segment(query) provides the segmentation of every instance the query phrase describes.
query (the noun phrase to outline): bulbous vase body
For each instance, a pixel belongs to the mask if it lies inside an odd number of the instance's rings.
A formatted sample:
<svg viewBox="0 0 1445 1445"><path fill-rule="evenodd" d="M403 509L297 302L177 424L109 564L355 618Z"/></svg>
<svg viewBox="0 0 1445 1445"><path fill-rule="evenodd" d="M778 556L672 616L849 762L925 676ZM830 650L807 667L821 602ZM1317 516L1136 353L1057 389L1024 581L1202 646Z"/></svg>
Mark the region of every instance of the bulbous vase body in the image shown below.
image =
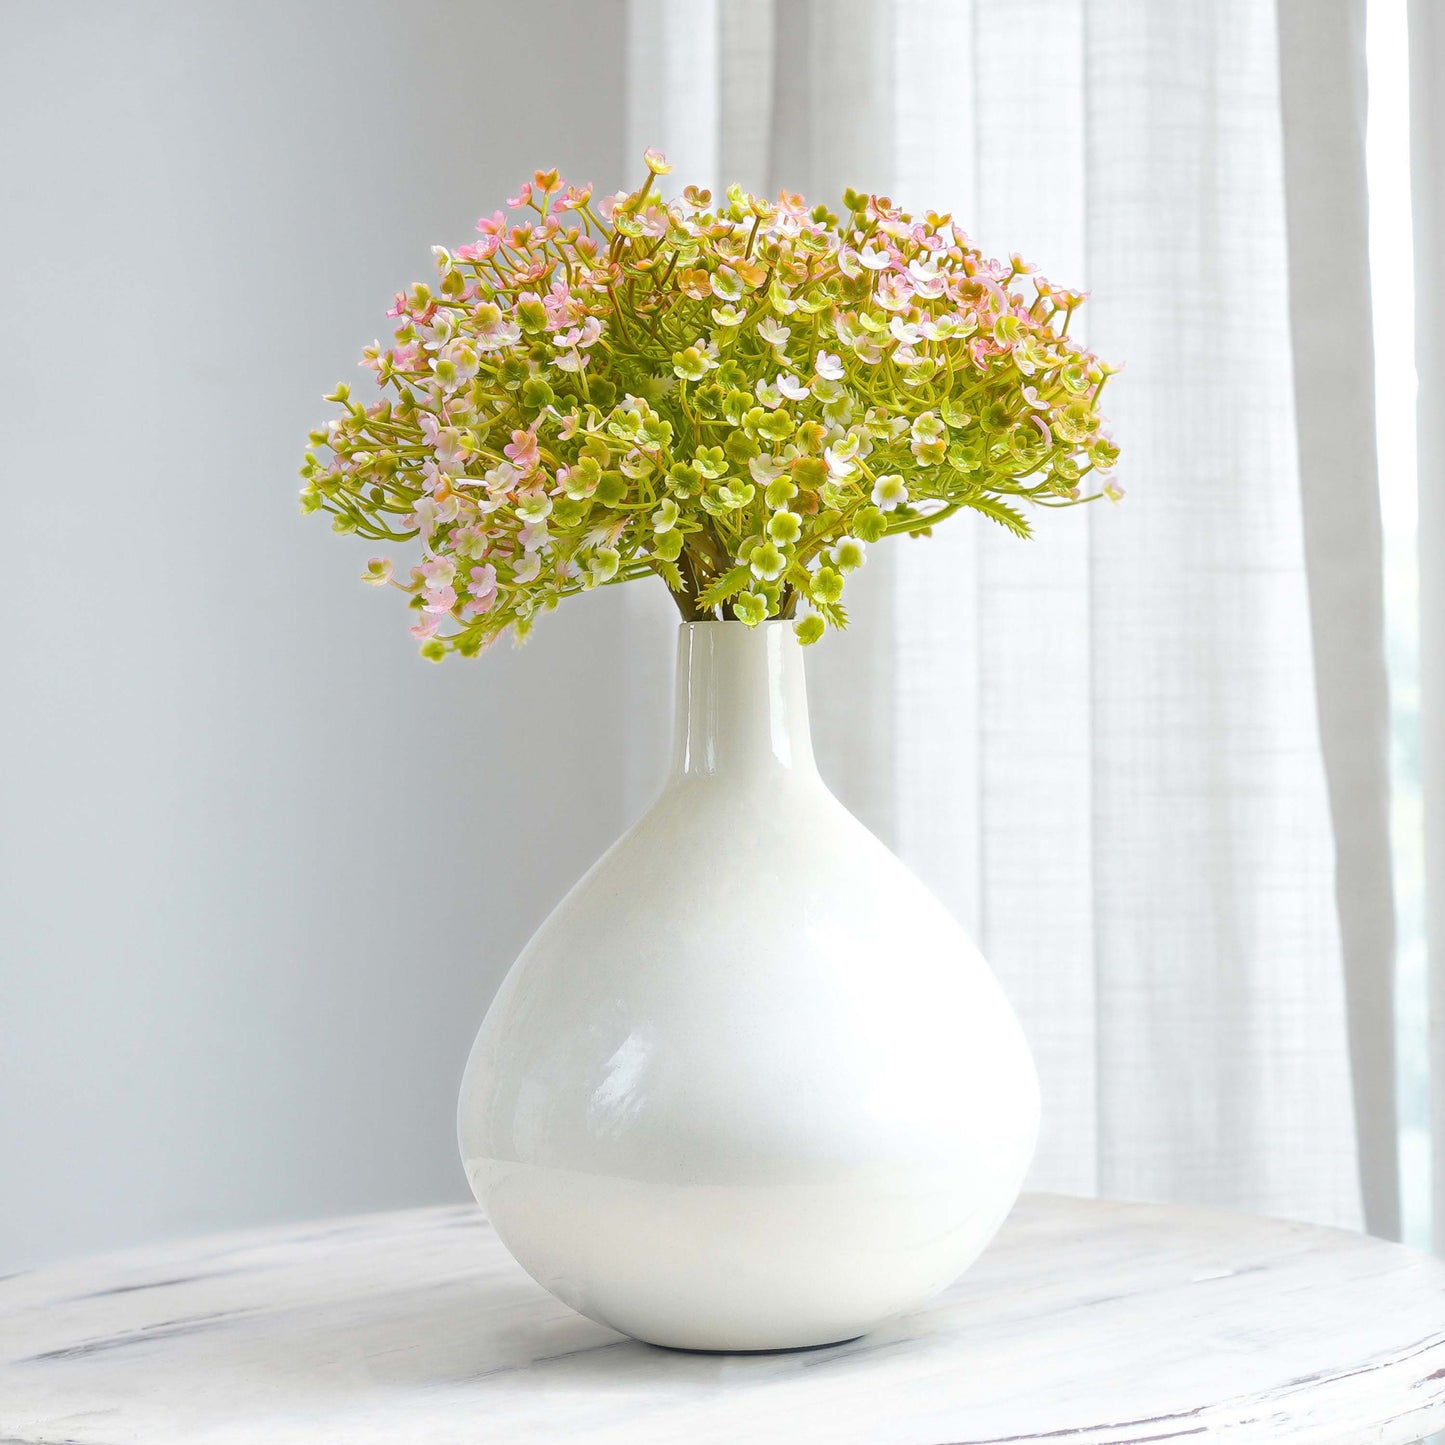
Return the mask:
<svg viewBox="0 0 1445 1445"><path fill-rule="evenodd" d="M459 1105L459 1142L469 1182L506 1246L536 1281L583 1315L645 1341L692 1350L747 1351L811 1346L854 1337L944 1288L980 1254L1014 1203L1034 1148L1039 1108L1035 1069L1015 1016L975 946L932 894L828 792L812 763L801 652L789 624L685 623L680 639L676 752L672 775L656 804L575 886L518 957L488 1012L469 1059Z"/></svg>

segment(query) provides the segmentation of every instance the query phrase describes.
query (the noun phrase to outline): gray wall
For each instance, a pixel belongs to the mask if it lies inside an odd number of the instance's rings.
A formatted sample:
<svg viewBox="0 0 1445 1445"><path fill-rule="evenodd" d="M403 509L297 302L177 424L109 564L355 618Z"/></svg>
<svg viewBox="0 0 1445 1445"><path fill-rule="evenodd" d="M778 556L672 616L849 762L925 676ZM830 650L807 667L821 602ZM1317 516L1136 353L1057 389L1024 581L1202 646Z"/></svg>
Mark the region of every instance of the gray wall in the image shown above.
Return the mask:
<svg viewBox="0 0 1445 1445"><path fill-rule="evenodd" d="M431 241L458 241L539 163L612 189L622 173L622 2L401 4L375 0L204 5L13 2L0 11L0 272L5 290L0 452L7 520L0 726L0 1271L79 1252L232 1225L465 1196L451 1131L454 1091L471 1035L506 964L544 913L625 821L618 730L628 702L609 623L624 599L601 593L547 620L525 651L436 667L417 661L402 600L359 585L364 547L297 513L294 491L305 431L328 414L320 394L356 372L358 347L384 331L390 293L429 272Z"/></svg>

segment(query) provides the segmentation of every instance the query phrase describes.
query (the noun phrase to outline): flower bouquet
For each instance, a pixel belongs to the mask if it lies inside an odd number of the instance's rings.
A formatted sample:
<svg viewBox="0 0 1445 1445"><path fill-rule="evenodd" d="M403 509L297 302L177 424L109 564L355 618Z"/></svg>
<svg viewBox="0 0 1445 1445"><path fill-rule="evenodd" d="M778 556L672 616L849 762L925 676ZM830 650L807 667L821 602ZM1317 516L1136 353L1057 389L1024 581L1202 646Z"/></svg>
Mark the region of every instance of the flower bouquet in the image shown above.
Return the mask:
<svg viewBox="0 0 1445 1445"><path fill-rule="evenodd" d="M731 187L720 201L691 186L667 203L653 189L668 164L649 151L647 180L637 191L601 197L543 171L478 227L479 240L434 253L438 278L395 296L395 344L363 352L383 395L365 405L342 384L328 398L344 410L312 439L303 469L302 507L332 513L334 529L396 544L420 537L422 560L400 578L390 558L372 559L364 580L408 592L423 656L474 655L507 630L519 641L564 596L644 576L660 577L686 620L791 618L803 644L846 622L844 587L873 544L893 535L919 535L964 509L1028 537L1026 507L1064 507L1121 491L1109 478L1117 453L1098 408L1111 368L1069 337L1083 295L1048 284L1017 254L1006 263L985 259L946 215L909 216L883 198L846 191L838 213L786 193L768 202Z"/></svg>

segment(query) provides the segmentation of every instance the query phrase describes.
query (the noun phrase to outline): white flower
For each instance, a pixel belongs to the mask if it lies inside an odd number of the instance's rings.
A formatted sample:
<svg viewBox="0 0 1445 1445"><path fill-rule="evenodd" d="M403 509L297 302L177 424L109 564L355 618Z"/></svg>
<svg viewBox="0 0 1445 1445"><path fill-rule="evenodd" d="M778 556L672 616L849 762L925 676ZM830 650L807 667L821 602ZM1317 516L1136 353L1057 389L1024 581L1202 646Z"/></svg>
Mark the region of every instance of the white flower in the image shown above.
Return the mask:
<svg viewBox="0 0 1445 1445"><path fill-rule="evenodd" d="M479 359L476 351L466 340L454 339L442 348L433 364L437 370L444 363L450 365L452 375L445 382L446 390L452 390L463 384L471 381L477 374L479 367Z"/></svg>
<svg viewBox="0 0 1445 1445"><path fill-rule="evenodd" d="M843 364L838 355L824 351L819 353L815 361L815 370L820 377L826 380L840 380L845 374Z"/></svg>
<svg viewBox="0 0 1445 1445"><path fill-rule="evenodd" d="M858 254L858 260L864 268L873 271L879 271L887 267L890 263L890 256L887 250L870 247L866 247Z"/></svg>
<svg viewBox="0 0 1445 1445"><path fill-rule="evenodd" d="M761 379L756 383L755 392L757 397L761 404L770 409L775 410L783 404L783 394L779 388Z"/></svg>
<svg viewBox="0 0 1445 1445"><path fill-rule="evenodd" d="M877 478L871 496L874 505L884 512L891 512L908 501L908 493L901 474L887 474Z"/></svg>
<svg viewBox="0 0 1445 1445"><path fill-rule="evenodd" d="M801 401L809 395L810 389L808 385L800 381L798 377L790 372L779 374L776 380L776 388L785 397L794 401Z"/></svg>
<svg viewBox="0 0 1445 1445"><path fill-rule="evenodd" d="M522 479L522 473L509 461L503 460L483 474L482 480L494 496L501 496L511 491Z"/></svg>
<svg viewBox="0 0 1445 1445"><path fill-rule="evenodd" d="M416 330L426 344L435 349L440 349L451 339L455 329L455 320L450 310L443 307L438 309L431 323L416 326Z"/></svg>
<svg viewBox="0 0 1445 1445"><path fill-rule="evenodd" d="M830 476L834 478L844 478L853 474L857 469L853 461L851 452L845 454L842 448L831 446L825 449L824 456Z"/></svg>
<svg viewBox="0 0 1445 1445"><path fill-rule="evenodd" d="M515 566L512 579L515 583L522 584L531 582L539 575L541 568L541 557L540 552L532 551L526 553L521 561Z"/></svg>
<svg viewBox="0 0 1445 1445"><path fill-rule="evenodd" d="M791 329L771 317L767 317L758 323L756 330L759 337L766 343L775 348L783 348L791 335Z"/></svg>
<svg viewBox="0 0 1445 1445"><path fill-rule="evenodd" d="M589 581L592 586L603 584L616 575L620 564L620 554L615 548L605 547L598 550L589 563Z"/></svg>
<svg viewBox="0 0 1445 1445"><path fill-rule="evenodd" d="M415 503L408 524L416 528L424 540L428 538L438 524L440 508L435 499L429 496L421 496Z"/></svg>
<svg viewBox="0 0 1445 1445"><path fill-rule="evenodd" d="M476 345L481 352L485 353L503 349L516 345L520 341L522 333L519 325L513 321L502 320L491 326L477 331L476 336Z"/></svg>
<svg viewBox="0 0 1445 1445"><path fill-rule="evenodd" d="M544 521L553 511L553 500L547 493L542 491L526 491L517 497L515 508L517 514L527 525Z"/></svg>

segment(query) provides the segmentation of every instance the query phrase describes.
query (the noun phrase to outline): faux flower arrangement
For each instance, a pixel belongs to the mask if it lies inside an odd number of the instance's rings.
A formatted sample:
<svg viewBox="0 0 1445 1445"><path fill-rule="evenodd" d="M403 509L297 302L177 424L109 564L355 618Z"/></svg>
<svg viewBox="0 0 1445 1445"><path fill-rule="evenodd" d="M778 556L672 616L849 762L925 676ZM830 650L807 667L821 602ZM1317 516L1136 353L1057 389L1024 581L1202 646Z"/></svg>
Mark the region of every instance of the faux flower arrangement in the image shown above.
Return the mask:
<svg viewBox="0 0 1445 1445"><path fill-rule="evenodd" d="M642 188L601 198L541 171L455 251L434 247L438 279L395 297L395 346L371 345L362 355L385 395L365 406L342 384L327 398L344 409L312 442L303 469L302 509L332 512L335 530L396 543L420 537L423 557L402 582L389 559L373 558L363 579L409 592L424 657L474 655L509 629L519 641L559 599L601 585L659 575L687 620L792 618L804 644L847 622L841 599L847 574L863 564L868 546L894 534L924 535L950 514L969 508L1027 537L1019 502L1048 507L1123 495L1108 477L1118 455L1097 406L1111 368L1068 337L1082 294L1049 285L1015 254L1006 265L983 257L946 214L912 218L881 197L845 192L840 215L786 193L769 203L730 187L721 203L694 187L667 204L652 189L670 167L653 151Z"/></svg>

